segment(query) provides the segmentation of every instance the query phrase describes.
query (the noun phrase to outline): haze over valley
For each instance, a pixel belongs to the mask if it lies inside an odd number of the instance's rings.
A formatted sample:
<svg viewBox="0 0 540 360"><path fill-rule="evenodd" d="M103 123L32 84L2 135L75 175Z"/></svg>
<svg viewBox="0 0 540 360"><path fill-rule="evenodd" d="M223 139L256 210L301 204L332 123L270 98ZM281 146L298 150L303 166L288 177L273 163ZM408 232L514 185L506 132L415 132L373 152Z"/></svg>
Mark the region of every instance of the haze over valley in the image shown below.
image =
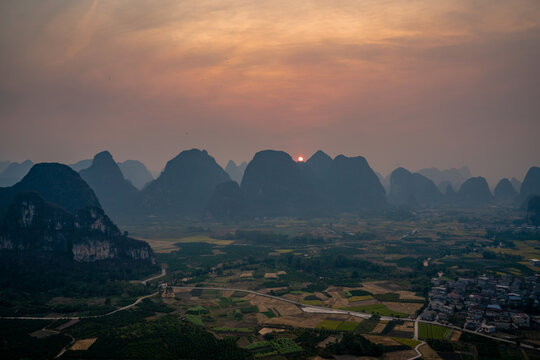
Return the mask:
<svg viewBox="0 0 540 360"><path fill-rule="evenodd" d="M24 0L0 2L0 354L2 359L70 359L325 360L368 359L393 360L438 359L467 360L540 359L540 71L540 2L533 0L502 1L300 0L295 2L227 0L174 1Z"/></svg>

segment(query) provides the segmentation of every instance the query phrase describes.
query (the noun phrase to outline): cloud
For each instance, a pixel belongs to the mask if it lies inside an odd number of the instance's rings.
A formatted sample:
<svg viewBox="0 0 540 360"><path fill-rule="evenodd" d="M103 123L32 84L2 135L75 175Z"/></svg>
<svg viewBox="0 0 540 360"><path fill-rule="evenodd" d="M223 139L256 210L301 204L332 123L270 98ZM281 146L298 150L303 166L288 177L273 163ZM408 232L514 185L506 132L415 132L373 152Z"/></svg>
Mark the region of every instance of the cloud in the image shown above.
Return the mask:
<svg viewBox="0 0 540 360"><path fill-rule="evenodd" d="M5 2L0 5L0 113L3 131L0 137L0 153L12 156L36 157L29 149L45 156L84 156L101 146L157 164L181 146L212 146L221 162L230 157L247 159L260 145L295 149L325 146L329 152L372 155L372 162L389 171L398 159L413 168L439 164L457 167L467 161L467 155L481 147L480 155L471 166L493 174L518 171L540 156L538 146L530 145L531 133L538 132L539 69L540 6L537 1L499 2L369 1L198 1L49 1L37 2ZM519 162L484 165L503 150L524 158ZM151 145L158 139L167 139L145 153L129 147L135 142ZM483 135L513 134L495 141ZM439 148L426 156L425 151L431 146ZM79 145L79 153L65 150Z"/></svg>

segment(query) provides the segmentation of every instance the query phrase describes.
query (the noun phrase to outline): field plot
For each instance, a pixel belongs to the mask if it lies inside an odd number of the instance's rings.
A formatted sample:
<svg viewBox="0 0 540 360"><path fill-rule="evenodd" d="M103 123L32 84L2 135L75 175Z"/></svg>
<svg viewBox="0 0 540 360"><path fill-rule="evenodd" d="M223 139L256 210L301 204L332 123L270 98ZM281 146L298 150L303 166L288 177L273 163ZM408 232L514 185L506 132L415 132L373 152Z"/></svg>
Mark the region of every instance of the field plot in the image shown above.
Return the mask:
<svg viewBox="0 0 540 360"><path fill-rule="evenodd" d="M407 360L412 358L417 355L416 351L412 350L404 350L402 351L392 352L383 354L382 360Z"/></svg>
<svg viewBox="0 0 540 360"><path fill-rule="evenodd" d="M354 311L358 312L362 312L379 315L388 316L403 317L407 317L409 313L405 313L389 309L387 306L381 303L365 305L360 306L356 306L344 308L344 310Z"/></svg>
<svg viewBox="0 0 540 360"><path fill-rule="evenodd" d="M147 242L155 253L168 253L179 250L178 246L175 245L176 239L174 240L151 239L140 239Z"/></svg>
<svg viewBox="0 0 540 360"><path fill-rule="evenodd" d="M419 337L423 339L445 340L449 340L452 335L452 330L441 326L423 323L419 323Z"/></svg>
<svg viewBox="0 0 540 360"><path fill-rule="evenodd" d="M271 341L271 343L273 348L281 354L284 355L296 353L304 351L303 350L303 348L296 344L293 340L286 338L277 338Z"/></svg>
<svg viewBox="0 0 540 360"><path fill-rule="evenodd" d="M88 339L84 339L78 340L71 346L70 350L74 350L83 351L88 350L93 343L98 339L96 338L90 338Z"/></svg>
<svg viewBox="0 0 540 360"><path fill-rule="evenodd" d="M344 321L332 320L324 320L317 325L317 329L333 330L337 330L337 329L343 322Z"/></svg>
<svg viewBox="0 0 540 360"><path fill-rule="evenodd" d="M401 344L408 346L414 349L417 345L421 343L420 341L413 339L406 338L392 337L392 339L400 343Z"/></svg>
<svg viewBox="0 0 540 360"><path fill-rule="evenodd" d="M208 236L202 235L197 235L199 236L194 236L184 237L179 239L175 239L173 240L177 243L205 243L215 245L220 245L224 246L232 244L235 240L222 240L214 239Z"/></svg>
<svg viewBox="0 0 540 360"><path fill-rule="evenodd" d="M293 315L277 317L267 319L264 323L265 324L283 325L295 327L312 328L316 328L321 322L325 321L327 316L324 314L313 314L307 315L302 314L298 315ZM343 321L338 321L336 327ZM331 330L336 330L334 329L328 329Z"/></svg>
<svg viewBox="0 0 540 360"><path fill-rule="evenodd" d="M383 302L382 304L386 306L390 311L392 311L400 313L413 314L423 306L423 304L421 303L413 303L391 302Z"/></svg>

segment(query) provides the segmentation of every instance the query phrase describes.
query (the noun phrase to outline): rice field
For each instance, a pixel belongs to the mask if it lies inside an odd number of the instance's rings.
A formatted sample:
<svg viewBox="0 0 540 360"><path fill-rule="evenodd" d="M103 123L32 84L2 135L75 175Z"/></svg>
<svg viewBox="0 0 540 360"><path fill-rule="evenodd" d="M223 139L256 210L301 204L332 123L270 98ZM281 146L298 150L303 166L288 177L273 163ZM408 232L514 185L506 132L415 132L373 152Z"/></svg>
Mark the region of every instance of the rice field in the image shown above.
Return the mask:
<svg viewBox="0 0 540 360"><path fill-rule="evenodd" d="M449 340L452 335L452 330L442 326L423 323L419 323L419 337L423 339L445 340Z"/></svg>

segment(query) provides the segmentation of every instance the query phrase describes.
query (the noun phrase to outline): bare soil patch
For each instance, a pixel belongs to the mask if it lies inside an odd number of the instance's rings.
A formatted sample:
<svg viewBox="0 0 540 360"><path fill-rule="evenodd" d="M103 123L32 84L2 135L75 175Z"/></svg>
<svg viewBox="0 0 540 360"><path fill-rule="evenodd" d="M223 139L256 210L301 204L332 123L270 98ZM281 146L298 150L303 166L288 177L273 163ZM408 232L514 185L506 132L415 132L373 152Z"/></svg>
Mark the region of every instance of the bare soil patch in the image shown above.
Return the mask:
<svg viewBox="0 0 540 360"><path fill-rule="evenodd" d="M421 297L414 294L413 292L409 291L401 290L395 291L395 292L399 294L400 294L400 299L415 300L425 300L425 299Z"/></svg>
<svg viewBox="0 0 540 360"><path fill-rule="evenodd" d="M405 351L400 351L387 353L383 354L383 360L406 360L411 358L417 355L417 352L413 350L403 350Z"/></svg>
<svg viewBox="0 0 540 360"><path fill-rule="evenodd" d="M423 344L417 349L421 352L423 360L438 360L442 358L427 344Z"/></svg>
<svg viewBox="0 0 540 360"><path fill-rule="evenodd" d="M30 336L37 338L44 338L49 336L58 334L58 332L53 330L45 329L41 329L31 333Z"/></svg>
<svg viewBox="0 0 540 360"><path fill-rule="evenodd" d="M180 249L176 246L174 241L166 240L140 239L146 241L151 247L154 252L159 253L168 253L179 250Z"/></svg>
<svg viewBox="0 0 540 360"><path fill-rule="evenodd" d="M269 333L276 332L282 332L286 331L284 329L280 329L264 327L259 332L259 334L264 336L265 335Z"/></svg>
<svg viewBox="0 0 540 360"><path fill-rule="evenodd" d="M382 331L386 326L387 322L379 322L375 327L372 332L372 333L376 334L380 334Z"/></svg>
<svg viewBox="0 0 540 360"><path fill-rule="evenodd" d="M387 306L390 310L409 314L414 314L417 310L421 308L423 304L417 303L411 303L389 302L383 302L383 304Z"/></svg>
<svg viewBox="0 0 540 360"><path fill-rule="evenodd" d="M323 314L310 314L309 316L293 315L278 317L265 320L263 324L273 324L286 325L296 327L311 328L315 328L322 321L326 319L326 316Z"/></svg>
<svg viewBox="0 0 540 360"><path fill-rule="evenodd" d="M84 339L78 340L74 343L70 349L71 350L88 350L88 348L98 339L96 338L91 338L87 339Z"/></svg>
<svg viewBox="0 0 540 360"><path fill-rule="evenodd" d="M380 336L374 335L362 335L369 340L374 343L383 345L388 346L394 346L401 345L401 344L389 337Z"/></svg>
<svg viewBox="0 0 540 360"><path fill-rule="evenodd" d="M450 339L451 342L455 342L459 341L459 339L462 333L461 331L454 330L452 333L452 335Z"/></svg>

